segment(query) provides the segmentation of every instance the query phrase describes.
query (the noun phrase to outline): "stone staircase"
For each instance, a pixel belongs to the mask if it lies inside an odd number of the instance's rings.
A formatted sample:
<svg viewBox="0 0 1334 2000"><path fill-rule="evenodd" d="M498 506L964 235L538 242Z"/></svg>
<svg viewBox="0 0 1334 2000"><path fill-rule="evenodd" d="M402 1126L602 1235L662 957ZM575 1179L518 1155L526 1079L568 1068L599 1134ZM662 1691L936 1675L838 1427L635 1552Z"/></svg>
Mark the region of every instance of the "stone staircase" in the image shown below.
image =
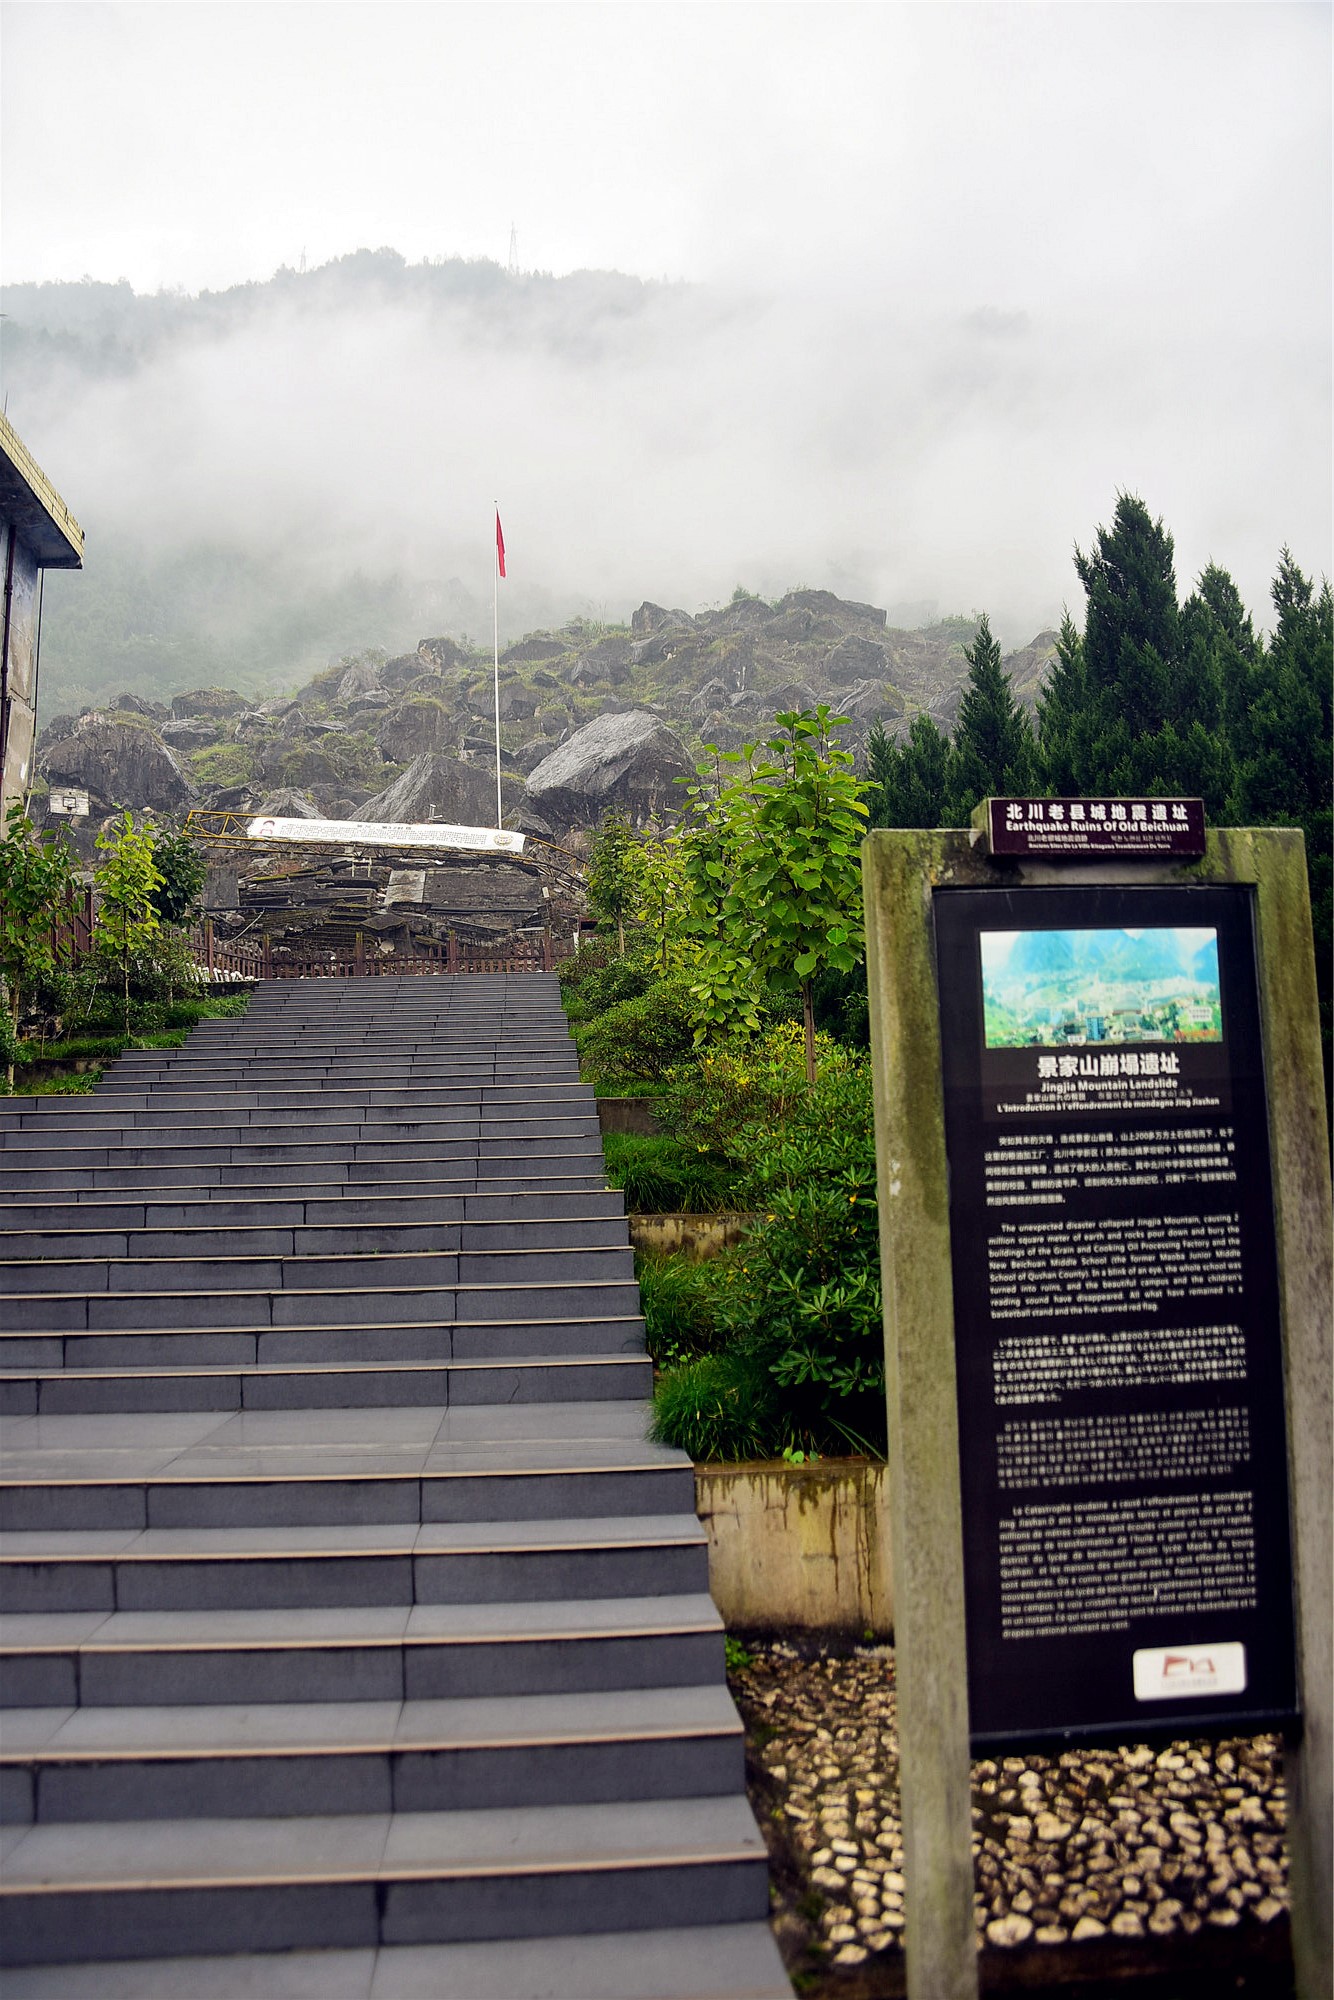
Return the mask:
<svg viewBox="0 0 1334 2000"><path fill-rule="evenodd" d="M595 1106L578 1073L554 978L481 976L264 984L242 1019L201 1023L182 1050L125 1054L90 1096L0 1102L0 1411L4 1411L0 1799L5 2000L234 1995L515 2000L788 1995L768 1929L766 1853L744 1797L741 1729L727 1693L689 1462L642 1440L650 1379L621 1196L606 1191Z"/></svg>

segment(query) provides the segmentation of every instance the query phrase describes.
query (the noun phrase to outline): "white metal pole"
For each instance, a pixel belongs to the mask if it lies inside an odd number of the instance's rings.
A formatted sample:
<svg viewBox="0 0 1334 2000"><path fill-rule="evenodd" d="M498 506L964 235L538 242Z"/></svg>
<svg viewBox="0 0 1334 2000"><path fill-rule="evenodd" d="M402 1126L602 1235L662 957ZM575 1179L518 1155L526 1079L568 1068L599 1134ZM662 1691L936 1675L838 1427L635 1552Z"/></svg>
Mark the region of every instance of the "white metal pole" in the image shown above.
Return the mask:
<svg viewBox="0 0 1334 2000"><path fill-rule="evenodd" d="M503 826L501 788L501 747L499 701L498 618L499 546L498 501L494 506L495 545L493 549L493 648L496 814L497 830Z"/></svg>

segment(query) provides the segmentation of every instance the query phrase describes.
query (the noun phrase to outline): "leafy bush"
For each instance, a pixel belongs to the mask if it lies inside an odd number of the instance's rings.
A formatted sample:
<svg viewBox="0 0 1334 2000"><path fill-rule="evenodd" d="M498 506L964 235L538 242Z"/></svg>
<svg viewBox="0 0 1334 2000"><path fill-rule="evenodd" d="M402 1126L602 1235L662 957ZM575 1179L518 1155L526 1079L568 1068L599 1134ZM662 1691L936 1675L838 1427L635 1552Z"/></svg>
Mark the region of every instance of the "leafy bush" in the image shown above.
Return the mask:
<svg viewBox="0 0 1334 2000"><path fill-rule="evenodd" d="M590 1022L621 1002L639 998L647 993L659 975L645 956L631 955L614 957L603 966L591 968L578 988L572 989L568 1003L571 1020Z"/></svg>
<svg viewBox="0 0 1334 2000"><path fill-rule="evenodd" d="M716 1260L690 1262L678 1255L640 1251L635 1259L649 1353L658 1367L671 1368L724 1344L732 1329L725 1284L721 1284Z"/></svg>
<svg viewBox="0 0 1334 2000"><path fill-rule="evenodd" d="M773 1451L776 1417L773 1381L764 1359L740 1344L706 1355L663 1374L656 1385L650 1434L655 1440L677 1446L696 1460L734 1460L767 1456Z"/></svg>
<svg viewBox="0 0 1334 2000"><path fill-rule="evenodd" d="M693 1015L688 976L671 973L637 997L620 1002L599 1015L583 1035L581 1051L586 1069L596 1083L600 1076L657 1079L689 1053L693 1045Z"/></svg>
<svg viewBox="0 0 1334 2000"><path fill-rule="evenodd" d="M624 1191L627 1208L636 1212L679 1211L708 1214L734 1206L737 1172L726 1163L668 1136L609 1134L603 1139L608 1182Z"/></svg>
<svg viewBox="0 0 1334 2000"><path fill-rule="evenodd" d="M738 1252L701 1269L710 1275L696 1283L716 1288L712 1323L723 1352L745 1354L747 1374L761 1369L768 1384L766 1449L884 1451L885 1414L872 1105L869 1066L842 1051L814 1085L789 1096L782 1086L784 1058L781 1046L760 1085L761 1114L741 1119L730 1144L745 1157L736 1197L758 1216ZM696 1404L667 1387L675 1368L660 1383L657 1420L662 1436L693 1452ZM749 1072L731 1067L730 1058L706 1085L695 1119L720 1118Z"/></svg>

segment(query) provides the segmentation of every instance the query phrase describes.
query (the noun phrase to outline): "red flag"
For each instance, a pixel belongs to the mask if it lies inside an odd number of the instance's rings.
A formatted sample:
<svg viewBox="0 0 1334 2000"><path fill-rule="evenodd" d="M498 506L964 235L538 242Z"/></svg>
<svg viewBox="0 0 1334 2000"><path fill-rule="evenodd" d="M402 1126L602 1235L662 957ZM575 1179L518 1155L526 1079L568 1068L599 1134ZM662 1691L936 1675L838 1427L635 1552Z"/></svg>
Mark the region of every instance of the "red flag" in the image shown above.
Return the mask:
<svg viewBox="0 0 1334 2000"><path fill-rule="evenodd" d="M496 514L496 550L499 576L503 579L506 575L505 546L502 528L499 514L497 509Z"/></svg>

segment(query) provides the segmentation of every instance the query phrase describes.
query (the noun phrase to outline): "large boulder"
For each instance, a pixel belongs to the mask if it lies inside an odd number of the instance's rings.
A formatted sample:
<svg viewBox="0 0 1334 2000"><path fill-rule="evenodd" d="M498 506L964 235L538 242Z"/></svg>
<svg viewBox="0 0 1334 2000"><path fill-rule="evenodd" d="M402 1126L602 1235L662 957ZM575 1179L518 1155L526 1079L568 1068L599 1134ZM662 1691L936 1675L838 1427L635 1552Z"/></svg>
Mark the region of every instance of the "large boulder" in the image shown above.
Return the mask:
<svg viewBox="0 0 1334 2000"><path fill-rule="evenodd" d="M847 621L867 622L884 629L887 623L887 614L885 610L867 603L839 598L835 593L823 589L801 588L787 593L778 606L779 612L806 611L817 617L835 617Z"/></svg>
<svg viewBox="0 0 1334 2000"><path fill-rule="evenodd" d="M830 681L837 686L850 686L869 679L884 679L888 670L888 655L883 645L865 635L850 632L830 650L824 661L824 671Z"/></svg>
<svg viewBox="0 0 1334 2000"><path fill-rule="evenodd" d="M198 794L175 757L154 731L142 723L99 721L48 747L42 761L47 780L88 790L95 809L126 807L170 812L193 802Z"/></svg>
<svg viewBox="0 0 1334 2000"><path fill-rule="evenodd" d="M437 699L415 695L407 699L381 722L376 737L377 744L386 761L395 764L405 764L423 756L452 748L457 738L457 728L451 711Z"/></svg>
<svg viewBox="0 0 1334 2000"><path fill-rule="evenodd" d="M682 743L657 717L641 709L599 716L542 760L529 776L527 791L530 803L545 818L567 826L596 824L608 807L624 810L635 825L681 808L682 794L675 781L692 773L693 765Z"/></svg>
<svg viewBox="0 0 1334 2000"><path fill-rule="evenodd" d="M339 681L336 692L336 700L347 703L357 696L379 688L381 668L379 662L369 659L360 659L350 665Z"/></svg>
<svg viewBox="0 0 1334 2000"><path fill-rule="evenodd" d="M184 691L174 696L171 705L172 715L177 718L208 717L230 717L240 714L250 706L246 697L233 690L216 687L210 687Z"/></svg>
<svg viewBox="0 0 1334 2000"><path fill-rule="evenodd" d="M465 651L455 640L446 636L420 639L417 648L417 656L424 666L439 673L459 667L467 658Z"/></svg>
<svg viewBox="0 0 1334 2000"><path fill-rule="evenodd" d="M163 742L176 752L185 753L210 745L218 740L221 730L219 723L203 718L195 718L168 722L162 725L160 733Z"/></svg>
<svg viewBox="0 0 1334 2000"><path fill-rule="evenodd" d="M357 808L355 818L359 821L422 823L434 819L460 825L489 826L495 823L495 782L493 772L446 757L426 754L419 756L389 786Z"/></svg>
<svg viewBox="0 0 1334 2000"><path fill-rule="evenodd" d="M156 721L163 721L171 712L163 703L143 698L126 690L113 696L108 706L113 710L121 710L139 714Z"/></svg>
<svg viewBox="0 0 1334 2000"><path fill-rule="evenodd" d="M280 788L267 794L258 801L254 808L255 813L266 817L312 819L320 817L315 807L303 793L291 788Z"/></svg>

